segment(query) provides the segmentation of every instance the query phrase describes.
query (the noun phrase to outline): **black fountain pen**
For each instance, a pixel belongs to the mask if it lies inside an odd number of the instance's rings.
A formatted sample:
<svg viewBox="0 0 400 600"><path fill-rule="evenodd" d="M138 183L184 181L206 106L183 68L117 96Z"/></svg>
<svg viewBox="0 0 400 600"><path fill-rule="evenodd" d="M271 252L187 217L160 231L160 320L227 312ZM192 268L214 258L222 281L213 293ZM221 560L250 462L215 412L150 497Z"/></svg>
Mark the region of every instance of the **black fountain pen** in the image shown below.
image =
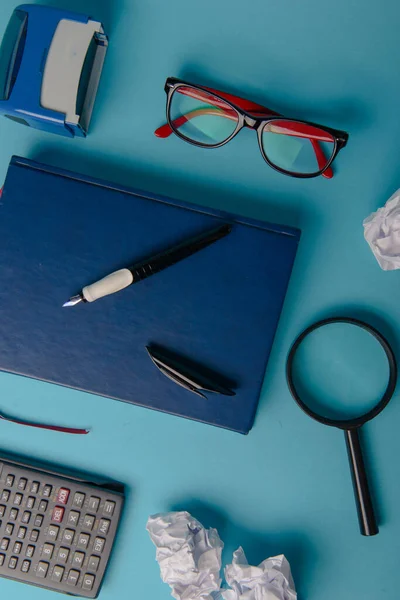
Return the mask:
<svg viewBox="0 0 400 600"><path fill-rule="evenodd" d="M163 270L188 257L229 234L231 231L231 227L228 223L222 226L202 234L154 256L145 261L136 264L128 268L121 269L90 285L83 288L80 294L69 299L63 306L66 307L74 306L82 302L92 302L106 296L117 292L154 274Z"/></svg>

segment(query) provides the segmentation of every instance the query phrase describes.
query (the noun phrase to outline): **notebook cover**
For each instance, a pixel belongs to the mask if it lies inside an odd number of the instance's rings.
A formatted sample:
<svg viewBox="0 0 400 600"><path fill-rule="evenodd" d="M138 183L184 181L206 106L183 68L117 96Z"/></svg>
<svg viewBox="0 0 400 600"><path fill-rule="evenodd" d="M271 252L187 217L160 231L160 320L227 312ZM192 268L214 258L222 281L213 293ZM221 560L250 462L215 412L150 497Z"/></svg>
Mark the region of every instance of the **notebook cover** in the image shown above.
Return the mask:
<svg viewBox="0 0 400 600"><path fill-rule="evenodd" d="M301 234L298 230L269 224L113 185L14 156L8 170L0 206L0 370L63 385L245 433L252 427L266 367ZM85 286L119 268L125 267L225 222L234 224L231 234L189 258L129 288L93 303L66 309L61 304ZM151 343L166 347L215 371L235 383L236 397L209 394L206 400L178 386L156 370L145 349Z"/></svg>

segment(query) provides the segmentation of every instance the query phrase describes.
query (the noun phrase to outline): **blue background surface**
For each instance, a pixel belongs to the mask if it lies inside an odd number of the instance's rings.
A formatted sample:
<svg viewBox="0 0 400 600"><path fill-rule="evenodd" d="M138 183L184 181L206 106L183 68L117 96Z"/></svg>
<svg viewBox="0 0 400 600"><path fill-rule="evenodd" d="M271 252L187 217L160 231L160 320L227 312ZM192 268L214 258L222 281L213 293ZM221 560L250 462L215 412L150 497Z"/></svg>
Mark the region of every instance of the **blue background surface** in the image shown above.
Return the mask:
<svg viewBox="0 0 400 600"><path fill-rule="evenodd" d="M302 228L303 237L266 377L255 427L247 437L139 408L4 374L0 375L1 408L22 417L92 426L92 433L83 439L19 428L6 422L1 425L1 446L5 449L112 476L128 484L128 500L122 529L102 593L102 599L142 597L163 600L169 597L169 588L161 582L153 548L144 527L150 513L180 508L189 510L207 525L217 527L226 544L225 562L240 543L254 564L273 554L285 553L291 562L300 600L377 600L396 597L400 542L399 403L397 394L385 412L364 430L381 526L381 533L370 540L359 535L344 443L340 431L327 429L303 416L290 397L284 379L284 363L291 342L301 329L320 317L340 313L366 318L388 335L398 352L399 273L382 273L363 238L362 221L400 186L399 151L400 128L399 107L400 83L398 33L400 6L396 0L378 1L346 0L330 2L204 0L201 4L180 0L54 0L53 4L90 13L103 20L111 42L88 140L67 140L25 128L3 119L0 124L0 180L4 177L12 153L179 198ZM275 173L262 161L254 132L247 130L221 150L200 150L177 139L157 140L151 132L165 120L164 79L171 74L241 94L292 116L297 116L347 130L351 140L335 162L335 178L300 181ZM19 600L51 597L49 592L1 580L0 592ZM16 2L2 0L0 10L0 35Z"/></svg>

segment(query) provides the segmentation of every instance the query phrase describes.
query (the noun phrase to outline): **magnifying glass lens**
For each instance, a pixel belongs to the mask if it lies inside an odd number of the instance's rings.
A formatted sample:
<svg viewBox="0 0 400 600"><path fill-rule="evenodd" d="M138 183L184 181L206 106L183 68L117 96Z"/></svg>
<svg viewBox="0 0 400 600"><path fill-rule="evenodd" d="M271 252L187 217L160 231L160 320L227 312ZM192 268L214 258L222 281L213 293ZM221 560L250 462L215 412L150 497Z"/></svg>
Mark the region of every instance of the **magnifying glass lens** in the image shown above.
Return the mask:
<svg viewBox="0 0 400 600"><path fill-rule="evenodd" d="M293 382L301 399L312 411L325 418L339 420L354 419L370 411L384 394L388 383L389 373L388 359L380 342L366 330L351 323L329 323L309 333L301 342L294 357L292 368Z"/></svg>

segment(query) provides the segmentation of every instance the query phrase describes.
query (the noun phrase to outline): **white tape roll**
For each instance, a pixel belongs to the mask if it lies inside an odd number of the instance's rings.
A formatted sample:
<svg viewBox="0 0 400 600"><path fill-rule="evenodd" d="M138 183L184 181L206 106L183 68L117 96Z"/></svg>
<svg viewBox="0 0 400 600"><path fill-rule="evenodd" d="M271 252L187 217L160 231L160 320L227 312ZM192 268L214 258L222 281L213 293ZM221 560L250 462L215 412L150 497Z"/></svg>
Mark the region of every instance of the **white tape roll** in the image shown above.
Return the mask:
<svg viewBox="0 0 400 600"><path fill-rule="evenodd" d="M133 281L133 274L127 269L121 269L90 285L83 288L82 293L87 302L92 302L103 297L117 292L131 285Z"/></svg>

